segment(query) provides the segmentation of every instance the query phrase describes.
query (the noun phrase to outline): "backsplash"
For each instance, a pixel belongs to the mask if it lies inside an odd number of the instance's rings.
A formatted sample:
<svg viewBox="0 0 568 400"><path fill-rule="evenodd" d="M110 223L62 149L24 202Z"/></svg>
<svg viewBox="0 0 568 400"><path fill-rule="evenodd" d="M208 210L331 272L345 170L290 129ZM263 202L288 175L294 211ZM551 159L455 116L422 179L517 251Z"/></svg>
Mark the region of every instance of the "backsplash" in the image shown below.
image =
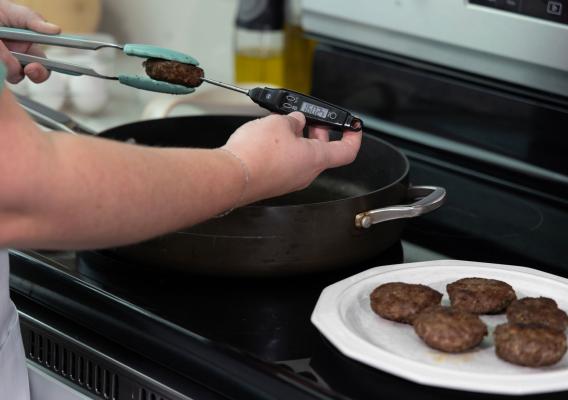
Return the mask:
<svg viewBox="0 0 568 400"><path fill-rule="evenodd" d="M167 0L159 2L154 0L104 0L101 25L99 31L111 33L120 42L148 43L170 48L190 54L198 59L209 75L220 80L233 81L233 43L234 21L237 4L237 0Z"/></svg>

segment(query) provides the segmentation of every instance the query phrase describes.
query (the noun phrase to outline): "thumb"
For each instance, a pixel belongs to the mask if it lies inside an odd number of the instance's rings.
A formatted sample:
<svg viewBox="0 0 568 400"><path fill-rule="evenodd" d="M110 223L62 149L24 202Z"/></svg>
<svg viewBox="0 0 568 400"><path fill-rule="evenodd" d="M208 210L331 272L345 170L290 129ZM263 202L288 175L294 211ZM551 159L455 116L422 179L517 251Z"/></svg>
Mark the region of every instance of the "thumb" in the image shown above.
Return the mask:
<svg viewBox="0 0 568 400"><path fill-rule="evenodd" d="M299 112L293 112L284 116L286 117L286 118L290 124L290 126L292 130L297 136L301 136L303 134L303 130L306 124L306 119L303 113Z"/></svg>
<svg viewBox="0 0 568 400"><path fill-rule="evenodd" d="M45 21L43 17L27 7L17 4L9 3L6 12L8 19L4 25L20 28L33 30L40 33L51 34L58 34L61 30L59 26Z"/></svg>
<svg viewBox="0 0 568 400"><path fill-rule="evenodd" d="M43 20L39 15L35 14L29 18L26 24L28 28L32 30L40 33L51 34L57 34L61 31L60 27L52 23Z"/></svg>

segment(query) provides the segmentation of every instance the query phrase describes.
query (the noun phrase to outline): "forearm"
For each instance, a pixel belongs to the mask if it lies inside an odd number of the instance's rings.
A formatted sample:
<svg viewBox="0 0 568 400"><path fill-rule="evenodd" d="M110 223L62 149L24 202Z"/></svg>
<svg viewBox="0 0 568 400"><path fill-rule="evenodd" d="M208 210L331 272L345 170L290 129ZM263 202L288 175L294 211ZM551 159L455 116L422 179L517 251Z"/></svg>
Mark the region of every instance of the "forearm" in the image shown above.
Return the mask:
<svg viewBox="0 0 568 400"><path fill-rule="evenodd" d="M3 205L0 209L0 246L43 248L91 248L130 243L195 224L234 206L244 189L245 174L238 160L219 150L181 149L162 149L137 146L101 139L57 133L41 134L32 131L35 127L27 126L27 135L20 135L17 143L13 142L14 150L30 156L28 160L17 159L12 165L4 164L13 171L2 182L0 198Z"/></svg>
<svg viewBox="0 0 568 400"><path fill-rule="evenodd" d="M341 140L329 141L328 132L321 128L311 128L309 140L302 135L306 120L300 112L285 116L274 115L246 123L234 132L222 150L172 149L147 148L96 138L73 136L60 133L42 134L5 90L0 97L0 206L0 247L82 248L104 247L134 242L201 222L240 203L244 204L305 188L325 169L347 164L355 160L361 141L361 133L345 131ZM179 133L207 135L207 131Z"/></svg>

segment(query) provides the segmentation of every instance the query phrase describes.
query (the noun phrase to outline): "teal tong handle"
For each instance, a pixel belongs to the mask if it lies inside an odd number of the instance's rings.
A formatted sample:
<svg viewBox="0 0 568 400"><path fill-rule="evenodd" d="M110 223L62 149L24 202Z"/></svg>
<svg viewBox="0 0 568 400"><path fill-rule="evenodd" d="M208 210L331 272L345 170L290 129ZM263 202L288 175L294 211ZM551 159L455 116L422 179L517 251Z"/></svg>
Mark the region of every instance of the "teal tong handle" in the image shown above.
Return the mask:
<svg viewBox="0 0 568 400"><path fill-rule="evenodd" d="M164 93L177 95L181 95L193 93L196 89L181 85L169 83L152 79L144 76L130 75L119 75L118 79L120 83L128 86L143 90Z"/></svg>
<svg viewBox="0 0 568 400"><path fill-rule="evenodd" d="M127 44L123 46L115 44L89 40L76 36L43 34L24 29L0 27L0 39L31 42L36 43L82 49L95 50L105 47L110 47L120 49L127 55L145 58L156 58L196 65L200 64L195 58L180 52L151 45L141 44ZM30 55L11 52L23 65L35 62L42 64L49 70L74 76L87 75L104 79L112 79L117 80L122 84L132 87L145 90L173 94L191 94L195 89L180 85L155 80L145 76L129 75L120 75L116 77L102 75L90 68Z"/></svg>
<svg viewBox="0 0 568 400"><path fill-rule="evenodd" d="M126 75L120 75L117 77L106 76L98 73L92 69L73 64L63 63L57 61L31 55L18 53L12 53L20 62L23 65L36 62L41 64L49 70L70 75L79 76L86 75L104 79L109 79L118 80L121 84L140 89L151 91L178 95L185 94L189 94L195 91L195 89L175 84L154 80L146 76Z"/></svg>
<svg viewBox="0 0 568 400"><path fill-rule="evenodd" d="M147 44L124 44L123 51L126 55L144 58L155 58L173 61L188 64L199 65L198 60L191 56L177 51Z"/></svg>
<svg viewBox="0 0 568 400"><path fill-rule="evenodd" d="M16 28L0 27L0 39L19 41L25 41L35 43L90 50L96 50L105 47L111 47L123 50L123 47L116 44L90 40L79 36L63 35L52 35L39 33L29 30Z"/></svg>
<svg viewBox="0 0 568 400"><path fill-rule="evenodd" d="M33 63L38 63L42 65L48 70L75 76L87 75L99 78L108 79L115 79L115 78L102 75L92 69L73 64L60 62L53 60L37 56L14 52L10 52L20 63L23 66Z"/></svg>
<svg viewBox="0 0 568 400"><path fill-rule="evenodd" d="M82 49L95 50L105 47L109 47L123 50L124 54L131 56L135 56L145 58L156 58L180 62L190 64L197 65L200 63L194 58L186 54L176 51L152 45L144 44L125 44L124 46L116 44L90 40L79 36L63 35L51 35L39 33L29 30L14 28L0 27L0 39L19 41L24 41L42 44Z"/></svg>

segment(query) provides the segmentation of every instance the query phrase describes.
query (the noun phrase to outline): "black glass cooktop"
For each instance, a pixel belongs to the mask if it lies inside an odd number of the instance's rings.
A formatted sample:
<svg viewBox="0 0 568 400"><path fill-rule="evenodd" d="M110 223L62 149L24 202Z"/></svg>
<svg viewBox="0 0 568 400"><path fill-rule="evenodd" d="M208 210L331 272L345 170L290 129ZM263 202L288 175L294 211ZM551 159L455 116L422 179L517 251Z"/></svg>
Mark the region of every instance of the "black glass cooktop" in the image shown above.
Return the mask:
<svg viewBox="0 0 568 400"><path fill-rule="evenodd" d="M325 274L307 275L289 278L227 278L186 275L164 269L159 272L122 262L107 254L90 252L78 254L70 271L84 281L109 292L192 332L217 342L227 344L269 361L282 361L306 358L311 355L314 330L309 321L311 313L323 288L337 281L376 265L397 264L403 262L402 245L398 243L369 264Z"/></svg>
<svg viewBox="0 0 568 400"><path fill-rule="evenodd" d="M12 254L12 287L14 291L32 298L127 347L163 362L172 362L170 352L178 354L181 358L175 361L176 368L192 370L192 379L196 379L194 357L205 357L215 365L224 364L228 371L214 370L218 374L232 373L236 368L248 375L247 368L261 369L262 375L254 378L259 391L282 391L269 382L261 382L267 375L285 385L293 385L297 393L275 398L367 398L427 398L490 399L499 396L450 390L420 385L372 368L347 358L337 350L310 324L310 316L322 289L332 283L372 267L442 257L407 242L399 242L368 264L329 273L288 278L260 279L207 277L146 269L115 258L104 252L60 253L34 253ZM524 398L565 398L565 392ZM205 370L203 382L212 378Z"/></svg>

